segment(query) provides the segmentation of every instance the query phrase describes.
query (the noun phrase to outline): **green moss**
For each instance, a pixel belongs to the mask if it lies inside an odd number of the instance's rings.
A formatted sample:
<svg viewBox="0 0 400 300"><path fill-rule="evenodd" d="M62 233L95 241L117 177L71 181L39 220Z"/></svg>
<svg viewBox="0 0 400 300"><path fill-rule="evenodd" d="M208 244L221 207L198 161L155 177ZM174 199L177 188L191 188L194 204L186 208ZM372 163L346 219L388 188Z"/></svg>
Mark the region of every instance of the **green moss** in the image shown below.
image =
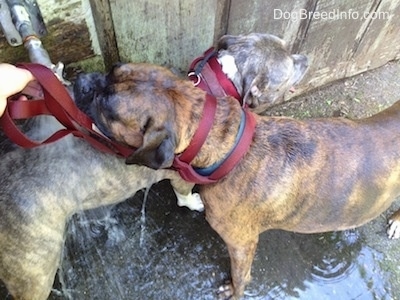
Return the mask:
<svg viewBox="0 0 400 300"><path fill-rule="evenodd" d="M105 71L105 67L103 62L103 58L100 56L94 56L87 59L77 62L68 64L67 68L74 68L81 69L82 71L90 73L91 72L103 72Z"/></svg>
<svg viewBox="0 0 400 300"><path fill-rule="evenodd" d="M28 54L26 50L23 45L15 47L9 46L7 43L7 46L1 48L0 55L0 62L5 62L14 64L20 62L29 62L29 58Z"/></svg>

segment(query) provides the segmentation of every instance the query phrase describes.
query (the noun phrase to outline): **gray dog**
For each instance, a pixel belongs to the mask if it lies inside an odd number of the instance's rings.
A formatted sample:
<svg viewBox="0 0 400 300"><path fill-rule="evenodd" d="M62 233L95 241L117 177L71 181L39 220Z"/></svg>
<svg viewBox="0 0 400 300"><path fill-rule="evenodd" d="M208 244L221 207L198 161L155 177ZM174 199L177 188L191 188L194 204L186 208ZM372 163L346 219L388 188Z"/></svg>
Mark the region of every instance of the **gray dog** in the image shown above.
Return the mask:
<svg viewBox="0 0 400 300"><path fill-rule="evenodd" d="M295 86L303 77L308 67L308 60L306 56L299 54L289 54L285 41L273 35L267 34L252 33L252 34L236 36L226 35L219 40L216 49L210 48L203 55L192 62L188 75L195 85L216 97L233 96L243 104L247 105L253 112L260 113L284 100L284 94Z"/></svg>
<svg viewBox="0 0 400 300"><path fill-rule="evenodd" d="M251 108L253 112L260 113L272 106L282 102L287 91L295 86L303 77L308 67L308 60L306 56L299 54L295 54L291 55L287 49L285 41L273 35L252 33L248 35L238 36L225 35L218 41L218 59L222 66L223 70L232 81L246 104Z"/></svg>
<svg viewBox="0 0 400 300"><path fill-rule="evenodd" d="M84 141L71 136L49 145L29 150L15 147L12 151L2 155L0 167L1 176L0 203L1 218L0 223L0 277L15 299L48 299L59 264L64 243L64 235L68 219L75 213L79 211L120 202L132 196L138 191L164 179L170 179L175 189L184 195L190 195L193 186L182 181L174 171L153 171L148 168L137 166L130 168L125 165L124 161L112 155L101 153ZM57 124L45 116L33 121L32 131L28 131L29 136L38 140L49 136L49 128L54 128Z"/></svg>
<svg viewBox="0 0 400 300"><path fill-rule="evenodd" d="M138 191L164 179L170 179L176 193L179 205L186 205L192 209L202 210L203 206L198 194L191 194L192 184L184 182L173 170L154 170L141 166L126 166L123 160L108 154L101 153L85 142L77 138L70 136L55 143L32 149L22 149L5 140L1 144L2 154L0 166L1 177L0 184L0 278L15 299L37 300L48 299L59 264L64 243L64 235L67 222L72 215L80 211L120 202L132 196ZM268 35L250 35L246 44L246 36L239 37L237 47L232 43L234 37L225 37L221 39L226 49L221 52L234 58L237 75L233 72L234 78L247 78L246 70L253 70L243 60L245 52L237 50L243 49L252 55L248 57L254 62L263 62L264 69L257 70L268 74L268 86L281 86L280 93L299 79L298 69L295 63L278 74L269 70L274 70L278 60L287 61L292 56L288 53L270 57L271 52L278 51L280 42ZM62 126L51 117L38 117L29 121L25 126L27 135L34 140L41 140L49 136ZM81 108L87 111L86 103L90 103L96 92L96 86L102 86L102 82L95 82L95 76L87 76L79 79L75 85L75 95L77 103ZM271 92L262 82L257 80L257 90L253 87L252 94ZM247 85L237 87L245 94ZM254 81L253 72L248 78ZM254 43L258 39L263 43Z"/></svg>

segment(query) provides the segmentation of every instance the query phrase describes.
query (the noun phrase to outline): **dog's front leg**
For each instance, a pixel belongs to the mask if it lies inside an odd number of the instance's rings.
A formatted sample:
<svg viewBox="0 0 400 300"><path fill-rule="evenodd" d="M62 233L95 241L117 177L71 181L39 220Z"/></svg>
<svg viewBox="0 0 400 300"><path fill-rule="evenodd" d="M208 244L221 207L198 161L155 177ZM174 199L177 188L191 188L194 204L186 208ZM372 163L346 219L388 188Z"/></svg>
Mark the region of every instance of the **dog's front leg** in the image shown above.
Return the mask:
<svg viewBox="0 0 400 300"><path fill-rule="evenodd" d="M226 283L219 288L218 293L218 299L222 300L229 299L233 299L238 300L243 296L246 284L251 280L251 267L254 257L258 242L258 236L252 240L249 240L245 243L241 242L240 244L232 243L227 243L227 246L230 257L231 267L231 282Z"/></svg>
<svg viewBox="0 0 400 300"><path fill-rule="evenodd" d="M175 194L177 198L177 202L178 206L185 206L192 210L203 211L204 209L204 205L200 196L198 193L192 193L192 189L194 188L194 184L185 181L177 174L170 178L171 184L174 190Z"/></svg>
<svg viewBox="0 0 400 300"><path fill-rule="evenodd" d="M389 238L392 239L396 239L400 238L400 210L398 210L390 216L388 220L388 226L387 233Z"/></svg>

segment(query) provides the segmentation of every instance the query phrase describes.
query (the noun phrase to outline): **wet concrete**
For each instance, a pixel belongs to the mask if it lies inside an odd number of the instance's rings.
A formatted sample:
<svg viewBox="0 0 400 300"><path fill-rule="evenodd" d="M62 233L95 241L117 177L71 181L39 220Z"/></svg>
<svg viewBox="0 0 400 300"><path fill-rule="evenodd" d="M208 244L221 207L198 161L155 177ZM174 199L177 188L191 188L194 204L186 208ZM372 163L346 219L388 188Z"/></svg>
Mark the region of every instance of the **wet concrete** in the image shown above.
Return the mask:
<svg viewBox="0 0 400 300"><path fill-rule="evenodd" d="M81 300L131 299L215 299L216 288L229 276L229 257L224 243L205 221L204 214L177 207L173 192L168 182L164 181L152 186L146 198L146 191L139 192L132 198L114 207L99 209L76 216L70 222L66 236L66 244L62 266L49 300L77 299ZM400 299L400 241L388 240L385 232L386 218L391 212L386 212L377 219L358 229L340 232L306 235L275 230L266 232L261 235L252 271L253 280L247 287L244 299ZM272 110L271 114L292 114L296 110L298 117L330 115L339 112L358 116L370 114L400 99L400 63L392 63L380 69L315 91ZM0 299L7 299L5 288L0 286ZM395 210L400 204L394 204L390 211Z"/></svg>
<svg viewBox="0 0 400 300"><path fill-rule="evenodd" d="M139 193L132 199L115 207L105 224L91 223L85 225L81 218L75 218L70 227L65 256L61 274L66 285L62 293L67 294L74 299L215 299L215 288L229 276L229 259L224 243L210 228L204 218L204 214L177 207L172 190L167 182L161 182L150 190L144 219L142 213L144 192ZM387 241L385 234L385 218L383 217L359 229L342 232L308 235L279 231L271 231L262 234L252 269L253 281L247 286L245 299L396 299L400 288L398 284L399 273L398 254L394 249L399 246L399 241ZM51 299L65 299L54 292ZM110 221L114 221L109 228L105 230Z"/></svg>

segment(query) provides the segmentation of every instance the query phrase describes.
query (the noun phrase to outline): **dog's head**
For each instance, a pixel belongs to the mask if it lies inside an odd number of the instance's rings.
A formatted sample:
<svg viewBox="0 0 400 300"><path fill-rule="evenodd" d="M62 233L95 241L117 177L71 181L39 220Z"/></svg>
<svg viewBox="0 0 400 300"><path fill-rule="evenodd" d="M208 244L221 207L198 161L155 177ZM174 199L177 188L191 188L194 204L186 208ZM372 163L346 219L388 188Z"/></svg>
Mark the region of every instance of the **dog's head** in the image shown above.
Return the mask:
<svg viewBox="0 0 400 300"><path fill-rule="evenodd" d="M109 74L105 75L97 73L79 75L74 85L74 96L78 107L90 116L100 131L109 138L123 144L137 149L131 156L126 159L127 163L145 165L154 169L164 168L172 165L176 143L175 131L173 127L174 114L171 99L177 78L172 73L165 69L157 66L150 66L146 64L119 64L114 67Z"/></svg>
<svg viewBox="0 0 400 300"><path fill-rule="evenodd" d="M261 112L274 105L283 101L283 95L302 79L308 67L308 60L306 56L298 54L293 55L289 53L283 40L273 35L268 34L252 33L253 34L236 36L226 35L221 38L218 43L218 56L223 68L227 70L228 76L232 81L238 90L244 97L243 101L248 104L251 109L257 113ZM227 64L234 62L235 66L227 66Z"/></svg>

